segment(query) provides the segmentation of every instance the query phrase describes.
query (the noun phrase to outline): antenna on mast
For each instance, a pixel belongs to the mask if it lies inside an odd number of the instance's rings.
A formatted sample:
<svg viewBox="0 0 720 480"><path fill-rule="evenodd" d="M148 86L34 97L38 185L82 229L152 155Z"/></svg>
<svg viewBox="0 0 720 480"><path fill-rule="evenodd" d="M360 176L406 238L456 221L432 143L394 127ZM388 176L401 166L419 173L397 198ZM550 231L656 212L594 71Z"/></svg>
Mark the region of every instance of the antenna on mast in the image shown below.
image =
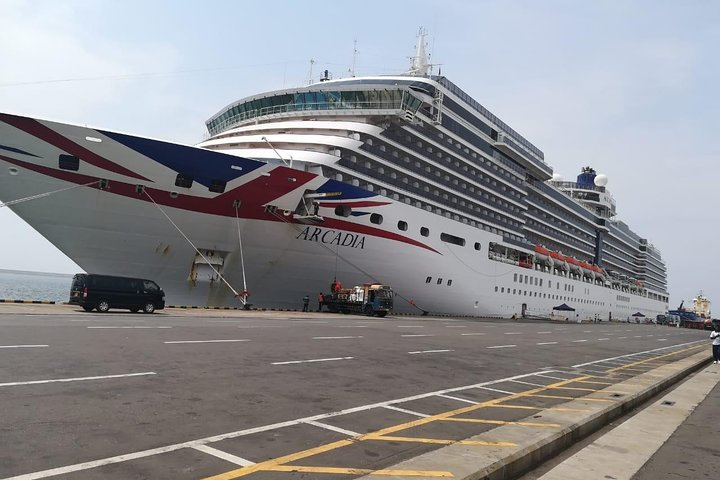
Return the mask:
<svg viewBox="0 0 720 480"><path fill-rule="evenodd" d="M414 57L411 57L411 66L407 74L414 76L427 76L431 66L428 55L426 52L426 44L425 37L428 33L424 28L420 27L418 35L418 41L416 49L416 53Z"/></svg>
<svg viewBox="0 0 720 480"><path fill-rule="evenodd" d="M310 61L310 70L309 75L308 84L311 84L312 83L313 75L313 66L315 62L315 60L311 58Z"/></svg>
<svg viewBox="0 0 720 480"><path fill-rule="evenodd" d="M354 45L352 63L351 67L349 71L351 77L355 77L355 72L357 53L358 55L357 44L357 40L354 40Z"/></svg>

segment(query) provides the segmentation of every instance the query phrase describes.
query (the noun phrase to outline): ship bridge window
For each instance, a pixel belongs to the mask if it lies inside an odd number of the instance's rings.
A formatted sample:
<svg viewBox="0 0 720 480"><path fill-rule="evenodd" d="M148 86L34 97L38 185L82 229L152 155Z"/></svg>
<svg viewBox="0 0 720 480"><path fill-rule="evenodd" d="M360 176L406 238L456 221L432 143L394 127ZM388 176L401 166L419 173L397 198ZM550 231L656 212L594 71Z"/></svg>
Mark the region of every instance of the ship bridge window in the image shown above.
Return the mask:
<svg viewBox="0 0 720 480"><path fill-rule="evenodd" d="M383 219L382 215L376 213L372 213L374 214L371 214L370 219L371 223L379 225L382 224L383 220Z"/></svg>
<svg viewBox="0 0 720 480"><path fill-rule="evenodd" d="M191 188L193 181L192 177L182 174L178 174L175 181L175 185L179 187L186 188Z"/></svg>
<svg viewBox="0 0 720 480"><path fill-rule="evenodd" d="M433 277L428 276L427 278L426 276L426 279L425 283L428 284L431 282L432 278Z"/></svg>
<svg viewBox="0 0 720 480"><path fill-rule="evenodd" d="M465 239L458 237L457 236L445 233L441 233L440 237L441 241L442 241L460 246L465 246Z"/></svg>
<svg viewBox="0 0 720 480"><path fill-rule="evenodd" d="M226 182L221 180L212 180L208 188L210 192L221 193L225 192L226 186Z"/></svg>
<svg viewBox="0 0 720 480"><path fill-rule="evenodd" d="M79 171L79 158L71 155L61 154L59 157L59 168L66 170Z"/></svg>

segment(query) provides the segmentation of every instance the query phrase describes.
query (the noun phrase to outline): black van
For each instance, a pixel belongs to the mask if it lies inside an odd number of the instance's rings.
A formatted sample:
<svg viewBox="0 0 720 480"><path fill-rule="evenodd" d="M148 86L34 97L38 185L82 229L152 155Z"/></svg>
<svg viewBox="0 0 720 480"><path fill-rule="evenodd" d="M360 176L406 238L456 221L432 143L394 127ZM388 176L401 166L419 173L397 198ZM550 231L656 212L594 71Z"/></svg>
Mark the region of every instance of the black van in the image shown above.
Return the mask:
<svg viewBox="0 0 720 480"><path fill-rule="evenodd" d="M137 312L141 310L145 313L152 313L157 309L163 309L165 305L164 295L163 291L154 281L143 279L92 274L76 274L73 278L69 303L79 305L87 312L96 309L100 312L106 312L111 308L128 309L133 312Z"/></svg>

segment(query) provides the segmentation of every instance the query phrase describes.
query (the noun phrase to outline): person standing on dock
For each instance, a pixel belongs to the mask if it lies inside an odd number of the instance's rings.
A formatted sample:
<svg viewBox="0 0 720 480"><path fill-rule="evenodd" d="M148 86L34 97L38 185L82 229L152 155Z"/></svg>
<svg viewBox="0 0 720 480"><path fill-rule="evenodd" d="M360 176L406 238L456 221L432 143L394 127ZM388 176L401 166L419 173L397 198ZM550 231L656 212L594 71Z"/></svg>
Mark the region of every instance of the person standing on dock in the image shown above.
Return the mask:
<svg viewBox="0 0 720 480"><path fill-rule="evenodd" d="M716 364L720 363L720 324L716 323L713 323L714 330L711 334L710 337L712 341L712 347L714 362L712 363Z"/></svg>
<svg viewBox="0 0 720 480"><path fill-rule="evenodd" d="M321 312L324 304L324 296L322 292L321 291L318 295L318 312Z"/></svg>
<svg viewBox="0 0 720 480"><path fill-rule="evenodd" d="M304 312L308 312L309 310L309 303L310 299L308 295L305 295L303 298L303 307L302 311Z"/></svg>

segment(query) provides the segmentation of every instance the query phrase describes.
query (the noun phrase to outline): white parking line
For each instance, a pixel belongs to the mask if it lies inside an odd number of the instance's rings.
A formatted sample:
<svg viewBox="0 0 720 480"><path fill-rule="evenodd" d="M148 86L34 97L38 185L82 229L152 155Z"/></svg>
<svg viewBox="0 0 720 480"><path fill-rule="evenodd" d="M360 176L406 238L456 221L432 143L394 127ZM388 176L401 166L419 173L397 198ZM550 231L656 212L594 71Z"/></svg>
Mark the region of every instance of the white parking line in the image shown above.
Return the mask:
<svg viewBox="0 0 720 480"><path fill-rule="evenodd" d="M186 344L209 343L219 343L242 342L249 342L249 339L222 339L218 340L197 340L175 341L168 341L162 342L165 344Z"/></svg>
<svg viewBox="0 0 720 480"><path fill-rule="evenodd" d="M493 388L482 386L477 388L481 389L496 392L511 395L515 394L515 392L512 392Z"/></svg>
<svg viewBox="0 0 720 480"><path fill-rule="evenodd" d="M579 343L586 342L589 340L583 339L579 340L572 341L572 343Z"/></svg>
<svg viewBox="0 0 720 480"><path fill-rule="evenodd" d="M538 332L535 333L539 334L551 334L554 332L548 331L542 331Z"/></svg>
<svg viewBox="0 0 720 480"><path fill-rule="evenodd" d="M625 336L623 337L618 337L618 339L625 339L629 338Z"/></svg>
<svg viewBox="0 0 720 480"><path fill-rule="evenodd" d="M525 332L505 332L504 335L517 335L522 334Z"/></svg>
<svg viewBox="0 0 720 480"><path fill-rule="evenodd" d="M400 328L424 328L424 326L414 325L398 325L395 327Z"/></svg>
<svg viewBox="0 0 720 480"><path fill-rule="evenodd" d="M310 420L302 423L304 423L316 426L325 429L337 432L352 437L359 436L360 434L356 432L348 430L338 427L324 423Z"/></svg>
<svg viewBox="0 0 720 480"><path fill-rule="evenodd" d="M355 358L353 357L335 357L333 358L314 359L306 360L287 361L283 362L273 362L272 365L280 365L297 364L306 363L325 362L332 361L347 360Z"/></svg>
<svg viewBox="0 0 720 480"><path fill-rule="evenodd" d="M417 354L432 353L436 353L451 352L455 350L443 349L441 350L432 350L418 351L406 352L409 354Z"/></svg>
<svg viewBox="0 0 720 480"><path fill-rule="evenodd" d="M343 339L354 339L365 338L362 336L333 336L325 337L322 336L318 337L311 337L315 340L324 340Z"/></svg>
<svg viewBox="0 0 720 480"><path fill-rule="evenodd" d="M252 325L248 326L239 326L236 328L277 328L286 327L283 325Z"/></svg>
<svg viewBox="0 0 720 480"><path fill-rule="evenodd" d="M484 333L462 333L459 335L464 336L481 336L486 334Z"/></svg>
<svg viewBox="0 0 720 480"><path fill-rule="evenodd" d="M91 461L24 474L4 479L5 480L34 480L81 471L88 470L99 467L176 451L186 448L191 448L228 439L235 438L278 429L309 421L313 421L360 412L406 402L454 392L478 388L515 379L528 377L536 375L543 376L539 371L476 384L435 391L397 399L354 407L338 411L246 429L188 441L147 450L138 451ZM563 377L558 380L568 380ZM417 415L417 411L412 413Z"/></svg>
<svg viewBox="0 0 720 480"><path fill-rule="evenodd" d="M454 396L447 395L443 394L439 394L438 397L441 397L449 399L467 403L475 405L479 404L479 402L474 401Z"/></svg>
<svg viewBox="0 0 720 480"><path fill-rule="evenodd" d="M228 453L203 444L190 447L199 451L216 457L227 461L234 464L241 466L248 466L255 465L255 462L250 461L245 459Z"/></svg>
<svg viewBox="0 0 720 480"><path fill-rule="evenodd" d="M169 329L173 327L169 326L89 326L85 328L92 329Z"/></svg>
<svg viewBox="0 0 720 480"><path fill-rule="evenodd" d="M390 405L386 405L382 407L384 408L397 411L415 416L423 418L430 417L430 415L424 414L417 412Z"/></svg>
<svg viewBox="0 0 720 480"><path fill-rule="evenodd" d="M401 334L401 337L429 337L434 336L433 334Z"/></svg>
<svg viewBox="0 0 720 480"><path fill-rule="evenodd" d="M366 328L369 326L367 325L338 325L334 327L341 328Z"/></svg>
<svg viewBox="0 0 720 480"><path fill-rule="evenodd" d="M598 341L604 341L609 340L609 338L599 338Z"/></svg>
<svg viewBox="0 0 720 480"><path fill-rule="evenodd" d="M0 345L0 349L21 348L41 348L48 347L48 345L4 345L6 346Z"/></svg>
<svg viewBox="0 0 720 480"><path fill-rule="evenodd" d="M559 343L557 342L539 342L541 343L536 343L536 345L553 345Z"/></svg>
<svg viewBox="0 0 720 480"><path fill-rule="evenodd" d="M510 345L491 346L485 347L488 349L492 349L509 348L516 347L517 345L512 344Z"/></svg>
<svg viewBox="0 0 720 480"><path fill-rule="evenodd" d="M467 328L467 326L463 325L445 325L445 328Z"/></svg>
<svg viewBox="0 0 720 480"><path fill-rule="evenodd" d="M141 373L135 373L103 376L85 377L71 378L57 379L43 380L20 382L0 383L0 387L10 386L31 385L52 383L67 382L79 381L98 380L116 378L121 378L152 375L156 375L156 372L143 372Z"/></svg>

